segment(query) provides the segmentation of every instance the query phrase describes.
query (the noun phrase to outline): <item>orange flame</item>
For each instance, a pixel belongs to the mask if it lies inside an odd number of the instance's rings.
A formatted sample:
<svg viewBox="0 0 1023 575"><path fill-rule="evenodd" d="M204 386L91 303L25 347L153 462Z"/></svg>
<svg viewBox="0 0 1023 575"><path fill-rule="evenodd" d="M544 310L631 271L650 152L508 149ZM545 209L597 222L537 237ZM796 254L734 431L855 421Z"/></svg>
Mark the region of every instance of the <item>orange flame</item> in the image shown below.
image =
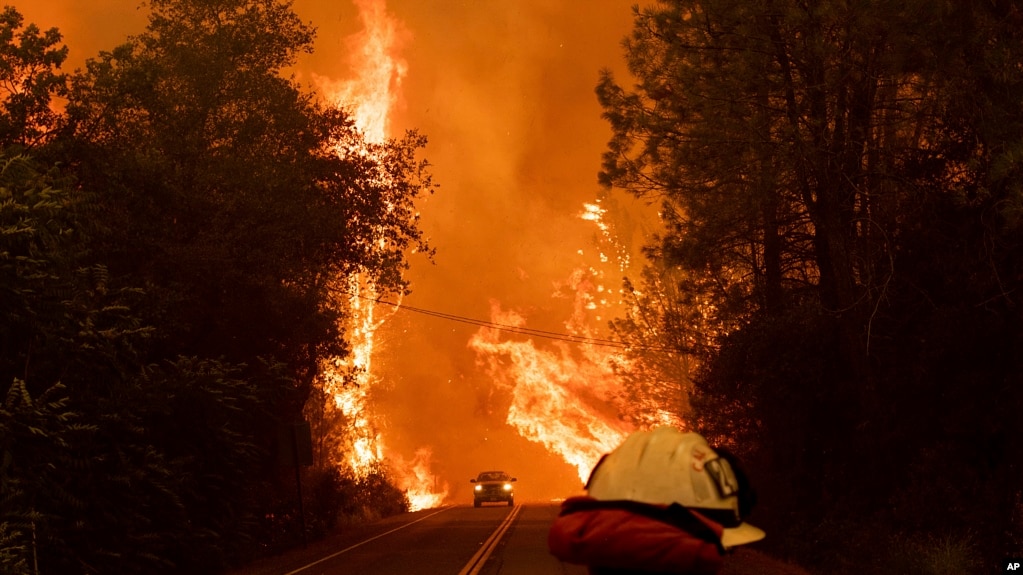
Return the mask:
<svg viewBox="0 0 1023 575"><path fill-rule="evenodd" d="M524 438L543 444L550 451L559 455L569 464L575 467L583 482L600 457L618 445L631 430L631 426L615 416L612 403L621 386L611 364L609 352L589 344L579 345L576 354L565 342L555 342L553 350L540 349L531 341L501 341L499 330L485 327L480 329L470 340L469 345L477 354L477 360L494 380L511 391L511 402L506 419ZM582 270L576 270L569 282L576 290L575 306L577 311L565 326L577 334L583 327L582 314L590 308L593 284L586 280ZM503 310L497 302L492 302L491 319L493 323L518 327L525 326L525 319L516 312Z"/></svg>
<svg viewBox="0 0 1023 575"><path fill-rule="evenodd" d="M381 144L388 137L391 112L398 105L401 84L407 73L407 62L399 56L406 34L400 23L388 14L385 0L352 0L358 8L363 30L346 40L350 55L350 64L355 77L345 81L334 81L321 77L316 77L321 90L333 102L347 109L368 141Z"/></svg>
<svg viewBox="0 0 1023 575"><path fill-rule="evenodd" d="M348 39L353 79L337 82L317 76L317 82L329 101L347 110L369 145L382 144L388 137L391 111L398 103L401 83L407 71L407 64L399 55L404 32L399 22L388 14L384 0L355 0L364 30ZM347 328L352 354L346 361L336 360L325 369L324 390L333 395L335 406L345 416L349 438L347 464L356 474L363 475L384 460L385 447L383 439L373 422L381 416L373 412L370 394L375 381L372 369L376 333L385 320L376 318L375 301L378 295L376 287L363 279L350 283L348 307L350 313ZM409 498L411 511L439 505L447 495L447 486L436 492L437 481L429 472L430 449L421 448L410 463L395 453L389 457L399 487L405 490ZM355 380L346 385L342 378L333 375L339 368ZM338 153L372 153L365 150L338 150Z"/></svg>
<svg viewBox="0 0 1023 575"><path fill-rule="evenodd" d="M349 358L335 358L326 364L321 377L321 384L327 396L333 398L333 406L327 406L341 412L348 427L347 447L349 453L343 460L354 473L364 477L383 457L380 435L373 422L369 394L372 382L371 365L375 331L382 322L375 320L372 298L364 297L365 292L374 293L373 287L358 281L350 281L349 293L353 294L349 303L351 316L348 327L348 337L353 350Z"/></svg>
<svg viewBox="0 0 1023 575"><path fill-rule="evenodd" d="M428 447L421 447L416 452L412 461L406 462L399 456L395 456L397 468L407 470L404 479L404 487L410 503L410 510L416 510L432 508L441 505L448 495L449 487L446 482L441 482L430 472L430 462L432 455L432 450Z"/></svg>
<svg viewBox="0 0 1023 575"><path fill-rule="evenodd" d="M540 443L574 467L583 483L602 455L611 451L637 426L682 425L675 414L647 398L630 396L619 373L633 367L624 349L608 341L587 343L556 341L548 348L541 348L532 341L502 340L500 330L486 327L481 329L469 340L469 347L476 352L477 361L494 381L511 392L511 401L505 421L527 439ZM573 298L573 312L565 327L568 335L585 338L589 341L600 339L592 326L602 321L602 315L613 315L622 304L622 290L609 289L603 285L604 268L612 268L615 275L622 274L628 269L629 253L617 240L613 228L603 219L608 211L597 202L585 205L580 218L595 223L599 229L597 258L600 262L591 267L575 269L566 280L557 284L556 298L568 295ZM497 302L491 302L491 323L523 328L526 319L514 311L503 310Z"/></svg>

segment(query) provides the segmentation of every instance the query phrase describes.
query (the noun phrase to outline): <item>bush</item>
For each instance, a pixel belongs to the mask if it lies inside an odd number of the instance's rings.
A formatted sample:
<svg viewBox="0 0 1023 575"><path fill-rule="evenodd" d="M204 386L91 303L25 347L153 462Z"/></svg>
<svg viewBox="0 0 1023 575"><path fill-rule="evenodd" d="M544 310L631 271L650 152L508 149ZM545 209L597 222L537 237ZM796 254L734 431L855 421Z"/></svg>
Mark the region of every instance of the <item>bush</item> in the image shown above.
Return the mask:
<svg viewBox="0 0 1023 575"><path fill-rule="evenodd" d="M393 483L388 473L383 467L378 465L364 477L358 478L349 477L343 482L344 488L342 495L341 518L347 522L360 522L373 520L410 511L410 503L406 494Z"/></svg>
<svg viewBox="0 0 1023 575"><path fill-rule="evenodd" d="M407 496L392 481L382 466L378 466L364 477L358 477L351 473L344 473L336 467L303 469L301 473L303 506L306 541L321 538L340 526L360 524L408 511L410 506ZM280 468L276 488L267 487L269 504L260 523L258 546L260 555L272 555L303 544L301 528L303 519L299 514L297 502L293 468Z"/></svg>
<svg viewBox="0 0 1023 575"><path fill-rule="evenodd" d="M0 572L9 575L29 575L31 572L28 566L28 559L30 552L26 543L27 538L8 522L0 522Z"/></svg>

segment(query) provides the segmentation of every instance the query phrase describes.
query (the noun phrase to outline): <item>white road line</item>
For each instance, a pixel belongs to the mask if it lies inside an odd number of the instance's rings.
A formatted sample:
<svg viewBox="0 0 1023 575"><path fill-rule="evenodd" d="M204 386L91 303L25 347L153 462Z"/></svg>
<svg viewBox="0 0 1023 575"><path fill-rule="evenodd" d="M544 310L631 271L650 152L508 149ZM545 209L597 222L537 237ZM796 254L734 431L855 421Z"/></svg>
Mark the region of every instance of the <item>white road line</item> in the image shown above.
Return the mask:
<svg viewBox="0 0 1023 575"><path fill-rule="evenodd" d="M316 565L326 561L372 541L390 534L409 526L434 516L451 508L449 506L411 522L402 525L394 529L362 541L358 543L294 570L283 575L294 575Z"/></svg>
<svg viewBox="0 0 1023 575"><path fill-rule="evenodd" d="M516 505L513 509L484 544L463 568L458 575L477 575L495 549L497 544L510 526L521 509L521 505Z"/></svg>

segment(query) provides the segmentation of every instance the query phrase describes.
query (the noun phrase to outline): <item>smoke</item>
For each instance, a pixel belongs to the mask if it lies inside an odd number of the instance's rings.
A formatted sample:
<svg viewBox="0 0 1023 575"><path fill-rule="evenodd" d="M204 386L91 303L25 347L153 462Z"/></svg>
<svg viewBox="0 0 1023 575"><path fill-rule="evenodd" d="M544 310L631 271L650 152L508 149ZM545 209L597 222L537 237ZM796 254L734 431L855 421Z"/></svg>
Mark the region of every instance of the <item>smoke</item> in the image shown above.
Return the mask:
<svg viewBox="0 0 1023 575"><path fill-rule="evenodd" d="M34 23L42 30L58 27L64 38L64 42L70 49L64 68L68 71L83 67L86 59L95 57L101 50L109 51L126 40L128 35L137 34L144 30L149 12L138 3L128 0L98 0L87 2L77 2L73 0L37 0L32 2L13 2L14 7L24 16L26 23Z"/></svg>
<svg viewBox="0 0 1023 575"><path fill-rule="evenodd" d="M410 277L413 291L403 304L487 321L493 301L522 315L531 328L563 333L572 312L572 296L554 294L573 270L597 265L599 229L579 215L602 193L595 180L610 132L593 93L602 67L624 74L620 41L631 29L631 0L596 0L583 3L567 0L472 1L468 0L388 0L387 10L403 24L402 56L408 66L391 120L392 135L413 127L430 138L426 152L438 190L421 203L422 226L436 252L433 263L413 255ZM581 488L577 470L539 445L523 438L505 420L512 397L492 381L468 344L478 327L401 310L393 316L377 336L374 366L381 383L373 389L371 399L386 416L380 427L387 449L408 461L428 448L433 472L450 485L452 500L464 503L470 499L468 479L482 469L505 469L520 479L516 487L521 500L563 497ZM119 0L84 3L69 0L44 0L18 8L41 28L60 27L71 50L70 67L79 67L101 49L108 50L145 26L145 10ZM351 1L295 0L295 12L318 29L315 53L301 59L294 73L312 89L319 78L352 78L347 40L361 30L357 7ZM608 277L607 288L618 289L620 278ZM631 202L621 196L613 201L628 206Z"/></svg>

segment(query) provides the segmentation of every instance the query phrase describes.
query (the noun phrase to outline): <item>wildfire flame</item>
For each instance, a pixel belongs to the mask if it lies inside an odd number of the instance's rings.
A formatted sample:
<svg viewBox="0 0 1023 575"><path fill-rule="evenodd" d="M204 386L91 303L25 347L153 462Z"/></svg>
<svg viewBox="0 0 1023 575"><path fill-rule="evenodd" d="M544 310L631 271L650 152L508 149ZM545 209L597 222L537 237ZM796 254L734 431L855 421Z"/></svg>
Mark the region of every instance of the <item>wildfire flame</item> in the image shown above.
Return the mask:
<svg viewBox="0 0 1023 575"><path fill-rule="evenodd" d="M600 234L600 244L611 247L615 253L613 257L617 264L617 271L624 274L628 268L631 260L631 255L628 251L618 240L612 227L604 220L608 210L600 204L602 203L599 199L592 203L583 203L584 211L578 216L583 220L593 222L597 227ZM602 263L608 263L612 258L601 252L599 256Z"/></svg>
<svg viewBox="0 0 1023 575"><path fill-rule="evenodd" d="M364 30L347 39L354 78L343 81L333 81L320 77L316 78L321 91L332 103L346 109L369 144L383 144L388 137L391 111L398 104L401 83L407 72L407 63L399 56L403 35L401 23L388 14L384 0L355 0ZM352 350L350 358L328 362L323 379L324 392L333 397L334 407L344 415L349 436L347 464L357 475L364 475L384 461L386 448L382 436L373 422L381 416L373 413L370 394L375 381L372 364L375 348L375 334L387 318L376 318L377 289L370 281L360 278L348 286L350 316L346 325ZM399 454L389 454L389 466L398 484L406 492L412 511L441 505L447 495L447 484L440 485L429 469L431 449L419 448L412 460L407 462ZM370 153L366 150L339 150L339 153ZM353 381L346 381L337 373L347 373Z"/></svg>
<svg viewBox="0 0 1023 575"><path fill-rule="evenodd" d="M669 413L623 396L623 383L614 368L630 364L620 348L602 346L596 343L558 342L541 347L532 341L503 340L500 330L484 326L467 343L476 354L478 365L511 396L506 421L524 438L539 443L574 467L583 482L601 456L615 448L636 426L670 418ZM352 294L348 330L353 353L345 362L335 361L324 380L324 388L348 425L347 464L359 474L376 467L386 458L415 510L441 505L448 494L448 485L440 485L430 470L431 448L421 446L410 461L387 451L374 421L379 421L372 404L374 337L384 319L375 317L376 290L372 284L360 280L347 291ZM389 134L391 111L399 103L400 87L408 66L398 55L404 35L401 24L388 14L383 0L355 0L364 30L350 39L354 79L339 82L317 78L321 91L338 105L346 108L370 144L383 143ZM614 307L621 304L621 292L603 286L604 268L612 268L617 279L629 265L629 252L616 241L614 228L604 220L608 210L598 202L584 204L580 218L594 223L598 230L598 263L575 270L556 286L556 297L571 297L573 313L564 328L571 334L597 340L592 327L614 313ZM525 317L494 302L491 307L491 319L494 325L525 326ZM356 382L344 386L343 372ZM364 150L339 150L339 153L368 153ZM646 410L646 417L636 417L635 411Z"/></svg>
<svg viewBox="0 0 1023 575"><path fill-rule="evenodd" d="M619 369L629 369L630 362L623 349L608 341L587 343L556 341L548 348L542 348L532 341L502 340L500 330L484 326L471 339L468 346L476 352L478 362L493 380L510 392L511 400L506 419L523 437L543 445L576 469L581 481L585 482L599 458L619 445L636 426L681 425L681 421L671 412L636 397L626 397ZM589 341L600 340L592 326L622 304L622 290L606 289L603 268L612 268L618 278L628 269L629 252L618 242L613 229L604 219L607 211L599 202L584 204L580 218L595 223L598 229L598 265L574 270L567 279L556 284L556 297L570 296L573 302L573 312L564 325L568 335ZM491 320L492 324L523 327L527 321L523 316L492 301Z"/></svg>
<svg viewBox="0 0 1023 575"><path fill-rule="evenodd" d="M372 382L372 358L374 346L374 334L383 321L375 321L375 309L371 298L365 296L366 292L373 293L372 287L361 281L351 281L347 292L353 294L350 303L350 319L348 327L348 336L353 351L348 359L336 358L328 364L321 378L321 384L328 397L332 398L334 408L341 412L348 427L348 454L342 459L356 475L365 476L383 459L383 447L380 434L373 422L369 394Z"/></svg>
<svg viewBox="0 0 1023 575"><path fill-rule="evenodd" d="M506 419L523 437L542 444L575 468L581 480L585 481L596 462L620 443L633 428L614 413L614 401L621 391L621 383L613 368L612 358L624 363L620 350L587 343L570 346L564 342L553 342L552 349L541 349L531 340L522 341L502 340L499 330L483 327L470 340L469 345L477 354L477 358L493 379L511 391L512 400ZM575 269L566 281L557 286L559 294L568 290L573 296L573 313L564 326L569 334L594 339L590 315L610 305L594 269ZM520 327L525 325L525 318L513 311L502 310L499 304L492 303L491 315L493 323Z"/></svg>
<svg viewBox="0 0 1023 575"><path fill-rule="evenodd" d="M380 143L388 138L391 112L398 105L401 85L408 69L407 62L399 56L405 35L399 22L387 13L385 0L352 0L358 9L363 28L360 32L348 38L347 42L354 79L335 81L321 77L316 77L321 91L334 102L347 109L369 142Z"/></svg>
<svg viewBox="0 0 1023 575"><path fill-rule="evenodd" d="M406 470L406 493L412 510L425 509L436 507L442 504L448 493L447 484L439 486L437 479L430 470L430 464L432 456L432 450L428 447L421 447L416 451L413 459L407 463L400 456L396 456L398 468Z"/></svg>
<svg viewBox="0 0 1023 575"><path fill-rule="evenodd" d="M593 356L601 354L587 345L580 346L583 352L581 357L574 356L568 344L558 343L553 351L538 348L532 340L521 341L501 340L501 333L496 329L483 327L471 338L469 345L477 354L478 360L494 381L510 390L512 399L506 419L523 437L542 444L575 467L583 483L597 461L621 442L630 429L596 406L609 400L619 385L609 363ZM519 327L525 325L525 319L515 311L502 310L498 303L492 302L491 319L493 323Z"/></svg>

